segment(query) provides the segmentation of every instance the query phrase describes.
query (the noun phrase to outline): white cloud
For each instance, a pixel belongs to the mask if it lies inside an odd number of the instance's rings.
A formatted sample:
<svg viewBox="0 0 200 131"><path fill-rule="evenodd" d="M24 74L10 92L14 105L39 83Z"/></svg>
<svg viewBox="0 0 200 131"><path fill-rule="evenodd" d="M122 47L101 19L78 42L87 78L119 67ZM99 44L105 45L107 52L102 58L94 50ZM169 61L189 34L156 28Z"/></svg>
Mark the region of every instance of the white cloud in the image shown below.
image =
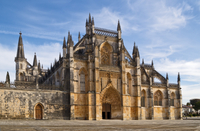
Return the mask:
<svg viewBox="0 0 200 131"><path fill-rule="evenodd" d="M157 32L169 30L176 29L183 27L186 25L188 20L192 18L192 16L189 16L185 15L185 12L188 12L193 10L193 8L188 4L184 2L180 4L177 6L171 6L167 5L167 1L157 1L155 2L142 0L138 1L131 1L129 0L128 3L129 8L135 13L140 13L140 18L139 16L138 21L140 21L140 28L145 29L143 30L148 30L152 32Z"/></svg>
<svg viewBox="0 0 200 131"><path fill-rule="evenodd" d="M123 15L119 12L113 11L109 8L108 7L104 7L104 9L103 7L99 13L96 13L92 15L95 16L95 26L104 28L113 30L117 31L117 28L118 20L120 20L120 24L122 29L122 31L126 32L130 28L130 24L128 18L131 16L125 15L123 13ZM134 31L135 30L139 29L137 27L133 27Z"/></svg>

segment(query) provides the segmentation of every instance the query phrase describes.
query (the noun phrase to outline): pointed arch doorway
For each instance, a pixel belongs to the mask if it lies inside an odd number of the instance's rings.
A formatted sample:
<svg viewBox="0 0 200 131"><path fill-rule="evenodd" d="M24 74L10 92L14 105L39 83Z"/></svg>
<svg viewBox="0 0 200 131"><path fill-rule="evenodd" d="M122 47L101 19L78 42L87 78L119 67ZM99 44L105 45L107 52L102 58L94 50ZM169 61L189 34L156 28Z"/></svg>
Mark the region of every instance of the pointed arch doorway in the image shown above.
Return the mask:
<svg viewBox="0 0 200 131"><path fill-rule="evenodd" d="M103 103L102 106L102 119L111 119L111 104L105 103Z"/></svg>
<svg viewBox="0 0 200 131"><path fill-rule="evenodd" d="M101 97L102 113L102 119L122 119L121 101L120 95L118 91L111 85L113 84L109 84L101 93Z"/></svg>
<svg viewBox="0 0 200 131"><path fill-rule="evenodd" d="M43 108L41 104L37 104L35 108L35 117L37 120L41 120L43 118L42 114L42 110Z"/></svg>

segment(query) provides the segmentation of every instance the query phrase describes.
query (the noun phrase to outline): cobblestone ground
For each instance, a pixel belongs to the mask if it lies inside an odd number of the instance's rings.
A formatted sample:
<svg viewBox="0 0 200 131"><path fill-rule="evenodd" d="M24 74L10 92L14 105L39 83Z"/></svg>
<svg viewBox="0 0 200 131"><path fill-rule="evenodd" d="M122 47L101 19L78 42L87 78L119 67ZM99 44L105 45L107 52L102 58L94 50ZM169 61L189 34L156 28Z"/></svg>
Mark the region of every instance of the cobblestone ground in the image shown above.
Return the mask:
<svg viewBox="0 0 200 131"><path fill-rule="evenodd" d="M0 120L0 131L69 131L73 130L80 131L89 131L87 130L96 131L100 131L104 130L111 131L129 131L133 130L140 131L147 131L145 130L152 131L178 131L182 130L187 131L200 131L200 119L188 119L186 120L159 120L161 121L155 120L134 120L128 121L116 120L112 120L92 121L83 121L85 120L80 121L76 120L77 121L63 120Z"/></svg>

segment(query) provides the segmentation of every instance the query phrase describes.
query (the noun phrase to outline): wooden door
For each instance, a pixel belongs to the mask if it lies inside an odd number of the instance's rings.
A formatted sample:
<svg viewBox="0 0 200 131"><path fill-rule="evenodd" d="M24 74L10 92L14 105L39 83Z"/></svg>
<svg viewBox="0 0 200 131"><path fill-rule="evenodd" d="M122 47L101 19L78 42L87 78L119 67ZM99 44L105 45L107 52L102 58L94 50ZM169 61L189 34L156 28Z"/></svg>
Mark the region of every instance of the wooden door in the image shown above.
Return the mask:
<svg viewBox="0 0 200 131"><path fill-rule="evenodd" d="M102 110L102 119L111 119L111 104L106 104L108 103L104 104L103 103Z"/></svg>
<svg viewBox="0 0 200 131"><path fill-rule="evenodd" d="M35 110L36 114L36 119L42 119L42 107L39 103L36 107L36 112Z"/></svg>

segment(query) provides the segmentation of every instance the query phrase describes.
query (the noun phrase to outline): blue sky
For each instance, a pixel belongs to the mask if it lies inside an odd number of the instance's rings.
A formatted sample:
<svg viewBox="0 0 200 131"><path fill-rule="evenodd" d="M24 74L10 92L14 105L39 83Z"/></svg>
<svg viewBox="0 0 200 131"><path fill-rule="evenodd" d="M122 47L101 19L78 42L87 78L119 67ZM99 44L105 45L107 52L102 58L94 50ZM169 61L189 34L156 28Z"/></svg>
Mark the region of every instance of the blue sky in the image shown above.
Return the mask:
<svg viewBox="0 0 200 131"><path fill-rule="evenodd" d="M199 52L200 46L199 42L200 38L199 32L200 26L200 1L196 0L188 1L190 0L109 0L103 0L99 1L95 0L82 0L76 1L68 0L50 1L52 0L34 1L28 1L24 0L18 1L6 1L1 0L0 5L0 62L0 81L5 81L6 71L10 72L11 81L14 81L15 77L15 65L14 58L16 55L19 33L21 30L25 51L25 56L31 64L33 61L34 52L36 52L38 59L45 68L49 67L59 55L62 50L62 44L63 38L70 30L75 44L78 40L78 32L80 31L82 37L85 33L85 22L89 12L94 17L95 27L99 27L113 30L117 30L117 22L120 20L122 32L122 37L126 47L130 54L132 53L133 44L135 41L139 48L141 60L144 58L144 63L150 64L153 59L155 69L160 72L164 77L168 71L170 83L177 83L177 75L179 71L181 75L181 84L184 104L193 98L200 98L200 56Z"/></svg>

